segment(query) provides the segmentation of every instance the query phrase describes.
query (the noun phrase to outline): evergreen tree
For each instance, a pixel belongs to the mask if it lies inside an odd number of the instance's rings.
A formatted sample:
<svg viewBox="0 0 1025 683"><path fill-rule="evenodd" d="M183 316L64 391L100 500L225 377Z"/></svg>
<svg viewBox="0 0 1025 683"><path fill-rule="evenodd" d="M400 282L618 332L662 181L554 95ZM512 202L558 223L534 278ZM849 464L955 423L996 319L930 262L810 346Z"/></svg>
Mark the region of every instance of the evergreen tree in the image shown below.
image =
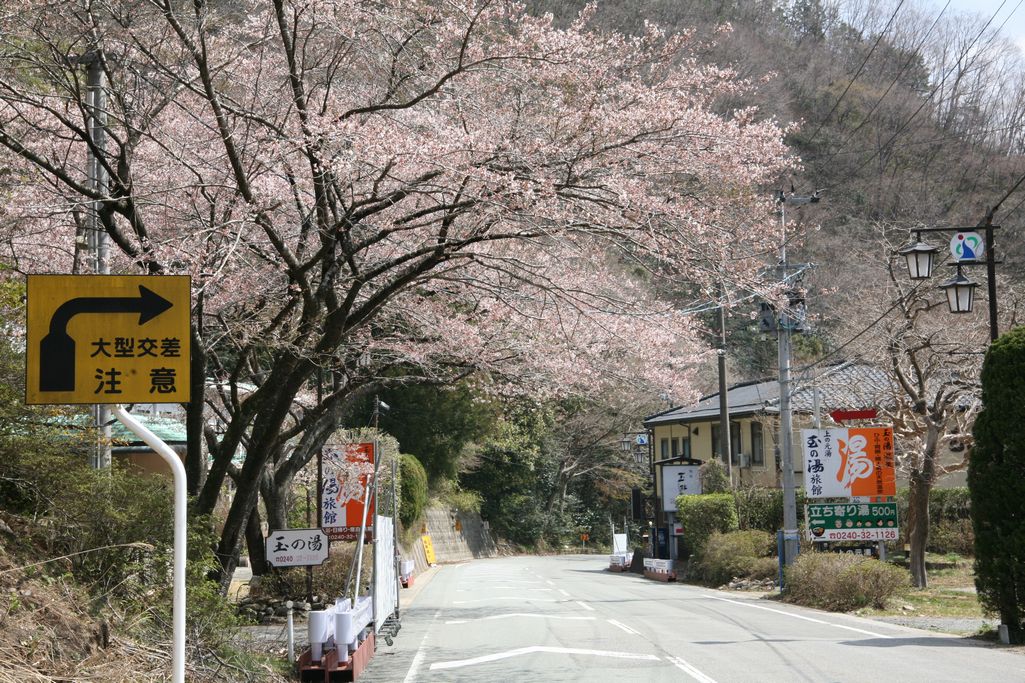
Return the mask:
<svg viewBox="0 0 1025 683"><path fill-rule="evenodd" d="M1025 327L1018 327L1003 336L991 345L984 362L982 374L983 408L974 425L975 446L972 452L968 475L975 540L975 556L976 584L980 601L987 607L999 613L1002 623L1007 625L1011 643L1025 642L1022 623L1025 600L1025 431L1022 427L1025 423Z"/></svg>

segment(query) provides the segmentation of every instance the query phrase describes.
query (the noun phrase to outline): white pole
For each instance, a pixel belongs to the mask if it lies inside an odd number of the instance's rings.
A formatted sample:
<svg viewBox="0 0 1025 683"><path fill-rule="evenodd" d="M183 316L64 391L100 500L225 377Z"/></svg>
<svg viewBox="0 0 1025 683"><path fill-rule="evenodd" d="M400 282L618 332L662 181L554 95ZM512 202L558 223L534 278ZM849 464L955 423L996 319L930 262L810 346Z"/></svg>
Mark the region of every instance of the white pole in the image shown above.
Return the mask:
<svg viewBox="0 0 1025 683"><path fill-rule="evenodd" d="M174 487L173 569L173 633L172 678L173 683L185 683L185 624L186 602L185 569L187 541L187 508L186 473L180 457L164 442L119 405L114 405L111 409L112 414L130 431L143 441L167 462L172 472Z"/></svg>
<svg viewBox="0 0 1025 683"><path fill-rule="evenodd" d="M287 616L287 659L290 664L295 664L294 636L294 623L293 608L294 604L291 600L286 602Z"/></svg>
<svg viewBox="0 0 1025 683"><path fill-rule="evenodd" d="M353 607L355 607L359 593L361 578L363 551L363 547L367 522L367 516L369 507L371 487L371 481L368 481L366 485L361 526L358 541L356 570L352 600Z"/></svg>

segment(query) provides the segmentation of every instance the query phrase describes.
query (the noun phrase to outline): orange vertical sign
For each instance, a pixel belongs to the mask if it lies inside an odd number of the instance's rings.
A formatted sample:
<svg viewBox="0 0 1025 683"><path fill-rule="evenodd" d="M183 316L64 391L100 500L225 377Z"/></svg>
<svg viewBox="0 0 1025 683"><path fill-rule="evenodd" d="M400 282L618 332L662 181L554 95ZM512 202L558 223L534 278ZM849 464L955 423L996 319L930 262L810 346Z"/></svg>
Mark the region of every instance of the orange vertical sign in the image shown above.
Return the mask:
<svg viewBox="0 0 1025 683"><path fill-rule="evenodd" d="M805 456L805 487L809 498L834 497L880 497L896 495L896 477L894 457L893 432L891 427L868 427L864 428L836 428L817 430L801 430Z"/></svg>
<svg viewBox="0 0 1025 683"><path fill-rule="evenodd" d="M375 465L374 443L361 443L336 446L325 446L323 454L323 469L321 485L321 527L331 540L358 540L361 526L365 514L367 527L364 542L373 541L374 504L372 491L368 496L368 482L372 482Z"/></svg>

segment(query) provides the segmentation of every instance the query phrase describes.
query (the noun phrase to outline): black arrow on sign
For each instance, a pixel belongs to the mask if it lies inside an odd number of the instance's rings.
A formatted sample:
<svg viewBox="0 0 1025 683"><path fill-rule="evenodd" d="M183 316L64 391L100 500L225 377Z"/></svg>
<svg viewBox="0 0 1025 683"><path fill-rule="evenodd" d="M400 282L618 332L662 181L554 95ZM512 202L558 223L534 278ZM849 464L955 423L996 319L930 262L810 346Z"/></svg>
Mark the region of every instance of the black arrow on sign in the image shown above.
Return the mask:
<svg viewBox="0 0 1025 683"><path fill-rule="evenodd" d="M139 285L139 297L82 297L69 300L58 307L51 318L49 332L40 342L40 391L75 391L75 342L66 332L67 325L74 316L83 313L101 314L122 313L139 313L138 325L142 325L171 308L173 304L144 286Z"/></svg>

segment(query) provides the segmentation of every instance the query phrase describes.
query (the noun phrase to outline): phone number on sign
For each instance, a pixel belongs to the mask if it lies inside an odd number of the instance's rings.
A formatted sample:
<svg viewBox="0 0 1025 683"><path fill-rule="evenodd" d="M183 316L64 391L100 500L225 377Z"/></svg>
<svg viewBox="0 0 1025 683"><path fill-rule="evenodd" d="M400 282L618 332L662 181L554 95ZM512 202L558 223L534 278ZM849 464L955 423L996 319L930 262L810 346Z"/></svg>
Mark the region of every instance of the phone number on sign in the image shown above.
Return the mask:
<svg viewBox="0 0 1025 683"><path fill-rule="evenodd" d="M850 540L898 540L898 529L878 529L876 530L826 530L825 534L817 540L831 541Z"/></svg>

